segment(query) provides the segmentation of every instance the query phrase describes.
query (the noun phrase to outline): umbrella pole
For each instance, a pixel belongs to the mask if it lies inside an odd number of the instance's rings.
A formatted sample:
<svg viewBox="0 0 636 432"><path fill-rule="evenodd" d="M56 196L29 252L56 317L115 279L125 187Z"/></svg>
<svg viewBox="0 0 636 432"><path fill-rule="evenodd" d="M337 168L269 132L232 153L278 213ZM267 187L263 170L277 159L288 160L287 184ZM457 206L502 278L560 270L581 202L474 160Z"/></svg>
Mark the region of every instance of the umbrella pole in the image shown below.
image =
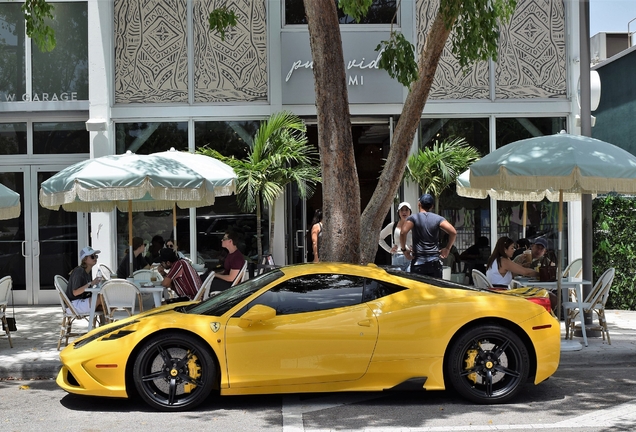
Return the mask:
<svg viewBox="0 0 636 432"><path fill-rule="evenodd" d="M562 241L563 219L563 190L560 188L559 197L558 227L558 246L557 269L556 275L557 279L557 315L560 323L561 317L561 312L562 294L561 290L562 274Z"/></svg>
<svg viewBox="0 0 636 432"><path fill-rule="evenodd" d="M129 276L133 278L133 239L132 216L132 200L128 200L128 214L129 236Z"/></svg>
<svg viewBox="0 0 636 432"><path fill-rule="evenodd" d="M526 238L526 227L527 221L526 223L527 215L527 201L524 201L523 204L523 213L522 228L523 226L522 233L522 238Z"/></svg>
<svg viewBox="0 0 636 432"><path fill-rule="evenodd" d="M175 246L175 253L176 251L178 246L177 239L177 229L176 210L176 201L173 205L173 239Z"/></svg>

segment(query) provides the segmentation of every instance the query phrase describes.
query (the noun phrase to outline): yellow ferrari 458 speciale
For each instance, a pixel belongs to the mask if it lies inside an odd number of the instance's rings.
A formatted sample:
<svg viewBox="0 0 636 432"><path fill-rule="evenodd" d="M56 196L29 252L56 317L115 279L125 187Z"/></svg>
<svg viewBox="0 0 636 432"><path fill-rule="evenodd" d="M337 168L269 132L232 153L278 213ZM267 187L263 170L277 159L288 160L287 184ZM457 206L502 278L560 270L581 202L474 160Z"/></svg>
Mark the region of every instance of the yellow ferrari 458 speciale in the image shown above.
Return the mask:
<svg viewBox="0 0 636 432"><path fill-rule="evenodd" d="M538 384L552 375L558 367L560 352L560 326L550 309L550 302L545 290L534 288L495 292L372 265L363 266L337 263L321 263L288 266L272 270L199 303L182 303L163 306L99 328L78 339L61 352L62 367L57 378L58 385L68 392L85 395L127 397L137 394L153 407L165 411L190 409L201 403L215 390L225 395L352 391L381 391L391 389L441 390L450 386L467 399L479 403L503 403L514 397L528 381Z"/></svg>

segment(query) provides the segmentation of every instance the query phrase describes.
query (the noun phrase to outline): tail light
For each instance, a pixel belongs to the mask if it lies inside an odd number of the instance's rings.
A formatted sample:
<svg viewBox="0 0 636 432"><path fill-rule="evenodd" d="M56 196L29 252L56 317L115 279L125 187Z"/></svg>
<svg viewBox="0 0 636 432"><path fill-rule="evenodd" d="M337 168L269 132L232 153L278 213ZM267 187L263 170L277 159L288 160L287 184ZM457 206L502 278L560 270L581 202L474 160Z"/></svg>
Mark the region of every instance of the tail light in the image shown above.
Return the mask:
<svg viewBox="0 0 636 432"><path fill-rule="evenodd" d="M530 297L532 298L527 298L527 300L545 308L547 312L551 312L551 303L549 297Z"/></svg>

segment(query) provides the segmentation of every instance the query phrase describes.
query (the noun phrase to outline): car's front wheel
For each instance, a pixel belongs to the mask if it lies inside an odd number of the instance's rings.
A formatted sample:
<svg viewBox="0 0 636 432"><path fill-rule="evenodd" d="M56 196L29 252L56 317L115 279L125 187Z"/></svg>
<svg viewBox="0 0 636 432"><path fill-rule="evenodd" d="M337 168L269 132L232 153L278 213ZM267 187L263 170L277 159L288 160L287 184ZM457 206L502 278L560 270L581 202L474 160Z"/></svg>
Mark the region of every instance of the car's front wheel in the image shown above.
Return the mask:
<svg viewBox="0 0 636 432"><path fill-rule="evenodd" d="M216 369L214 360L206 347L197 339L189 335L180 334L176 335L164 334L155 337L146 342L135 361L133 369L133 378L137 391L144 401L156 409L164 411L180 411L194 408L206 399L210 394L216 379Z"/></svg>
<svg viewBox="0 0 636 432"><path fill-rule="evenodd" d="M454 389L462 396L474 402L481 403L505 403L515 396L527 379L529 371L529 358L528 351L521 339L512 331L504 327L493 325L481 325L463 332L453 343L446 360L448 377Z"/></svg>

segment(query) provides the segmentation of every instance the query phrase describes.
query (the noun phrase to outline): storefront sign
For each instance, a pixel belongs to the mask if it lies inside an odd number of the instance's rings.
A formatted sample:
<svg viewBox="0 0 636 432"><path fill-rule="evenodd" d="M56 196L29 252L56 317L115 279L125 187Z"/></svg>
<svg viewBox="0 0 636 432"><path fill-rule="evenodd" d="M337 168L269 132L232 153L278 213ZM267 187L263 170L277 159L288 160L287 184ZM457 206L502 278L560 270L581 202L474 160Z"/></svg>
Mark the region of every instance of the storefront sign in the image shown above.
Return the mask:
<svg viewBox="0 0 636 432"><path fill-rule="evenodd" d="M77 92L64 92L59 94L55 93L35 93L32 95L25 93L19 96L14 93L10 94L4 93L0 93L0 102L32 101L38 102L39 101L47 102L70 101L77 101Z"/></svg>
<svg viewBox="0 0 636 432"><path fill-rule="evenodd" d="M389 39L389 32L343 32L342 35L346 77L348 89L349 102L353 104L360 103L403 103L403 87L396 81L390 78L387 72L379 68L378 64L382 54L374 50L381 41ZM282 46L282 88L283 104L309 104L315 104L313 65L309 42L308 32L285 32L281 34Z"/></svg>

